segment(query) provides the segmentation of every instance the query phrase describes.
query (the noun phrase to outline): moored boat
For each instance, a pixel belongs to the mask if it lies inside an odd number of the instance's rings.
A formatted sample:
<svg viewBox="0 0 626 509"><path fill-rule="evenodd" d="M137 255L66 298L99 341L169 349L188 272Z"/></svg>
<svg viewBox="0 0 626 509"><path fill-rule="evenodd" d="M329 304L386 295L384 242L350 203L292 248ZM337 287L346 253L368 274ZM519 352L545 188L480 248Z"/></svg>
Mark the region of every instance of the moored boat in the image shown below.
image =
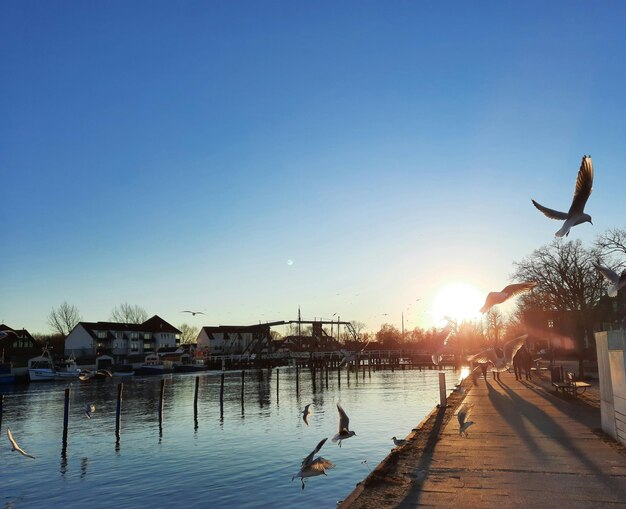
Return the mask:
<svg viewBox="0 0 626 509"><path fill-rule="evenodd" d="M44 347L41 355L28 360L28 371L30 381L43 381L66 380L70 380L78 378L81 371L72 356L68 359L55 363L48 349Z"/></svg>

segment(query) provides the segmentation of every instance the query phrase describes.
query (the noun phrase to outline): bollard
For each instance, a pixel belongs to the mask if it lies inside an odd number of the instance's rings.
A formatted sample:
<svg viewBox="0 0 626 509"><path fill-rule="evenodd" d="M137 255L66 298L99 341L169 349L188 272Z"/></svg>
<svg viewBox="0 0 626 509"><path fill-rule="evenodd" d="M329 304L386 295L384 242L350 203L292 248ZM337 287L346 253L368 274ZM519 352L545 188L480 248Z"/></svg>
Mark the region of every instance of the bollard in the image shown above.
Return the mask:
<svg viewBox="0 0 626 509"><path fill-rule="evenodd" d="M119 441L120 437L120 428L121 410L121 406L123 394L123 383L119 383L118 386L117 398L116 411L116 426L115 430L116 436L116 440Z"/></svg>
<svg viewBox="0 0 626 509"><path fill-rule="evenodd" d="M65 389L64 402L64 411L63 434L63 450L65 450L67 446L68 428L69 415L70 397L70 389L69 387Z"/></svg>
<svg viewBox="0 0 626 509"><path fill-rule="evenodd" d="M440 371L439 375L439 379L440 399L440 408L444 408L447 406L446 383L445 377L445 373Z"/></svg>

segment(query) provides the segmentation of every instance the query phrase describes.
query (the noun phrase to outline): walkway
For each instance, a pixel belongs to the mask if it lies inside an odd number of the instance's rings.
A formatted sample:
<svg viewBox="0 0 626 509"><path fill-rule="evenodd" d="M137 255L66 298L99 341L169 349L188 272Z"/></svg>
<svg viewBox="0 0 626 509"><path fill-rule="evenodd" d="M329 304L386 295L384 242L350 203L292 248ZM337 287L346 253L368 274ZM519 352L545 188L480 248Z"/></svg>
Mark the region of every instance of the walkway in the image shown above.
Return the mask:
<svg viewBox="0 0 626 509"><path fill-rule="evenodd" d="M456 418L450 420L444 428L440 439L429 452L409 451L402 455L395 474L409 481L399 493L391 487L389 494L384 495L385 483L365 490L349 507L388 507L411 508L423 506L471 508L574 507L579 508L626 507L626 454L621 446L605 439L597 430L600 426L600 411L574 399L558 397L531 382L517 382L512 374L502 373L500 382L494 381L490 375L487 383L481 378L477 386L472 386L465 400L474 405L470 419L477 423L469 429L468 439L459 436Z"/></svg>

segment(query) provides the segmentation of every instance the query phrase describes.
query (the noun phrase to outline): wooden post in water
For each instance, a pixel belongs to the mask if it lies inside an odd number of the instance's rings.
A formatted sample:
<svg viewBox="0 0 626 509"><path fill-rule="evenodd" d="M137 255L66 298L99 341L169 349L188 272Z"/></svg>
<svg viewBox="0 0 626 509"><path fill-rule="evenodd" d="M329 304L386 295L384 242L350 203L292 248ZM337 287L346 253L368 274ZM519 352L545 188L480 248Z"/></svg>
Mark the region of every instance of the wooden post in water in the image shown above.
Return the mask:
<svg viewBox="0 0 626 509"><path fill-rule="evenodd" d="M348 363L347 366L347 379L348 387L350 384L350 379L351 363Z"/></svg>
<svg viewBox="0 0 626 509"><path fill-rule="evenodd" d="M223 412L224 392L224 384L225 376L224 372L221 373L220 390L220 414L222 418L223 416Z"/></svg>
<svg viewBox="0 0 626 509"><path fill-rule="evenodd" d="M69 387L65 389L64 400L64 410L63 433L63 450L65 450L67 446L68 428L69 415L70 397L70 389Z"/></svg>
<svg viewBox="0 0 626 509"><path fill-rule="evenodd" d="M277 400L278 402L279 394L279 368L277 368L276 373L276 394Z"/></svg>
<svg viewBox="0 0 626 509"><path fill-rule="evenodd" d="M338 377L338 386L340 389L341 385L341 367L338 367L337 371Z"/></svg>
<svg viewBox="0 0 626 509"><path fill-rule="evenodd" d="M296 395L299 395L299 368L300 367L296 366Z"/></svg>
<svg viewBox="0 0 626 509"><path fill-rule="evenodd" d="M159 427L161 428L162 424L163 414L164 401L164 397L165 379L161 379L160 384L160 394L158 412L159 410Z"/></svg>
<svg viewBox="0 0 626 509"><path fill-rule="evenodd" d="M2 421L3 405L4 395L0 394L0 430L1 432L2 425Z"/></svg>
<svg viewBox="0 0 626 509"><path fill-rule="evenodd" d="M242 370L241 375L241 411L242 415L244 414L245 404L244 405L245 395L245 370Z"/></svg>
<svg viewBox="0 0 626 509"><path fill-rule="evenodd" d="M121 410L121 406L123 394L123 383L119 383L118 386L117 396L116 413L116 427L115 431L116 435L116 440L119 441L120 437L120 428Z"/></svg>
<svg viewBox="0 0 626 509"><path fill-rule="evenodd" d="M328 389L329 375L329 367L327 364L325 367L325 383L326 389Z"/></svg>
<svg viewBox="0 0 626 509"><path fill-rule="evenodd" d="M197 425L198 404L199 383L199 376L196 376L195 379L194 400L194 422L195 420Z"/></svg>
<svg viewBox="0 0 626 509"><path fill-rule="evenodd" d="M445 373L443 372L439 372L439 378L440 400L440 408L444 408L447 406L446 383L445 377Z"/></svg>

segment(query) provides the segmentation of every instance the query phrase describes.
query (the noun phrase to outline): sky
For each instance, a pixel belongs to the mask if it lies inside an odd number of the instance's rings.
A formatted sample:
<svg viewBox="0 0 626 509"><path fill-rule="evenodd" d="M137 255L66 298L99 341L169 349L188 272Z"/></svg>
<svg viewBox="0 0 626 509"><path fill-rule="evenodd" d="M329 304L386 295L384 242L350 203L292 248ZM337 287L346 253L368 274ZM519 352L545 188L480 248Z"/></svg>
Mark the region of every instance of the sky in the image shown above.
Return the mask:
<svg viewBox="0 0 626 509"><path fill-rule="evenodd" d="M0 53L3 77L0 81L0 222L4 246L0 253L0 322L35 333L48 333L47 315L65 300L78 308L84 321L107 321L114 307L127 301L176 325L250 324L296 318L300 306L303 319L339 317L363 322L374 332L383 324L428 327L438 324L442 291L453 284L464 284L481 297L510 283L515 263L552 240L561 223L547 219L532 206L531 197L551 208L568 210L582 154L591 154L595 168L594 189L586 208L594 222L575 227L569 237L589 244L609 227L625 227L626 203L623 198L626 127L625 4L617 1L489 2L354 2L19 1L0 4ZM182 314L182 310L204 311L206 316Z"/></svg>

